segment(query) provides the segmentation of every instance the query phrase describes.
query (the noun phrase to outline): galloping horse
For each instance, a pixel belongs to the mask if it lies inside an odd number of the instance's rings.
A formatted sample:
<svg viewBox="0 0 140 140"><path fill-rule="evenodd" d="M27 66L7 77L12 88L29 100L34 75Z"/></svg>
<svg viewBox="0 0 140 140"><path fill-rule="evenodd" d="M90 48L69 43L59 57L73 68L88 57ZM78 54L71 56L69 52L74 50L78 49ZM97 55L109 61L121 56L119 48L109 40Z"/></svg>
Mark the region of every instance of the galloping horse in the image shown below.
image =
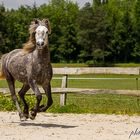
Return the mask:
<svg viewBox="0 0 140 140"><path fill-rule="evenodd" d="M39 20L35 19L37 20L32 21L30 26L29 29L29 40L28 42L24 44L23 49L16 49L6 54L2 57L2 69L0 77L0 79L5 78L6 78L11 94L13 100L15 104L19 114L20 118L21 121L25 120L30 117L31 119L35 119L37 112L43 112L47 110L52 104L53 102L51 94L51 87L50 83L52 76L52 68L50 60L50 56L49 45L48 36L51 32L51 30L50 23L48 19ZM29 114L29 108L24 97L26 93L30 88L32 89L36 96L37 101L34 107ZM17 95L16 97L15 88L15 80L17 80L23 83L23 85L21 89L18 93L21 100L23 102L24 108L23 113L19 105ZM48 102L44 105L39 106L42 99L42 96L39 90L38 85L42 86L48 98Z"/></svg>

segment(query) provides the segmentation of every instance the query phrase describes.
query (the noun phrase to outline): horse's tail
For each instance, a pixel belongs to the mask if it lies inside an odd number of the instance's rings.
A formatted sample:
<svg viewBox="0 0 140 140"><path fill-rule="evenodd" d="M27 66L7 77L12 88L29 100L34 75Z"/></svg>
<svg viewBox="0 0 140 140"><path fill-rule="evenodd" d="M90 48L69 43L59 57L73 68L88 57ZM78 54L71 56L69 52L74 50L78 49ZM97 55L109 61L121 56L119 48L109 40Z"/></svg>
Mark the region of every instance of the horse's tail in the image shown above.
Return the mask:
<svg viewBox="0 0 140 140"><path fill-rule="evenodd" d="M3 56L1 60L1 67L0 76L0 80L1 80L5 79L5 75L4 75L2 63L4 56Z"/></svg>
<svg viewBox="0 0 140 140"><path fill-rule="evenodd" d="M0 73L0 80L6 79L5 78L5 76L2 70Z"/></svg>

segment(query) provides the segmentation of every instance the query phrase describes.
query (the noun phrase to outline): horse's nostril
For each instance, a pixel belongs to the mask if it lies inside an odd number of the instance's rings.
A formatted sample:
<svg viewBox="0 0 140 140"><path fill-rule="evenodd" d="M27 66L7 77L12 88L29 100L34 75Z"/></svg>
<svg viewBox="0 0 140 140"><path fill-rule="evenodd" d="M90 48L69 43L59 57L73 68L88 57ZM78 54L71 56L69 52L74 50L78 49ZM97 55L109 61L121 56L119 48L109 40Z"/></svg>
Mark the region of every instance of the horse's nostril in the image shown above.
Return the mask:
<svg viewBox="0 0 140 140"><path fill-rule="evenodd" d="M41 42L41 46L45 45L44 44L44 42Z"/></svg>
<svg viewBox="0 0 140 140"><path fill-rule="evenodd" d="M35 43L39 46L40 46L40 43L39 42Z"/></svg>
<svg viewBox="0 0 140 140"><path fill-rule="evenodd" d="M37 42L38 47L39 46L43 46L44 44L44 42Z"/></svg>

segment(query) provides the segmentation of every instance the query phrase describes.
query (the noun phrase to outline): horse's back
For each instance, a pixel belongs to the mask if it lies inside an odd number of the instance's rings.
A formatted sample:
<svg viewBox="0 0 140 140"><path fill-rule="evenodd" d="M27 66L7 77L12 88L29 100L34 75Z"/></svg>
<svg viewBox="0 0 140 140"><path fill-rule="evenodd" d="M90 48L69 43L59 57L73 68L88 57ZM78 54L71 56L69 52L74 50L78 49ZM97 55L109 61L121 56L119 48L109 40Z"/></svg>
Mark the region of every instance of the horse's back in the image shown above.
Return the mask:
<svg viewBox="0 0 140 140"><path fill-rule="evenodd" d="M13 56L19 52L21 52L21 49L16 49L12 51L3 55L2 58L2 63L7 63L4 61L8 61L7 60L12 58Z"/></svg>

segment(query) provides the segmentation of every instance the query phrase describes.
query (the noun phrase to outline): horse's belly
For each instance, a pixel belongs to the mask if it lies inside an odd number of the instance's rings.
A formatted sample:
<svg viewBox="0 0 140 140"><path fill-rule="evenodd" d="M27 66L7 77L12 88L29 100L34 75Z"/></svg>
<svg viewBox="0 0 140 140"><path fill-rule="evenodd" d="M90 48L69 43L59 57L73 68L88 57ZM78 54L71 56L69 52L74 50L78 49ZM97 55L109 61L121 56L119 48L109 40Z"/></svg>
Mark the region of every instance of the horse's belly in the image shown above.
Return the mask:
<svg viewBox="0 0 140 140"><path fill-rule="evenodd" d="M28 78L26 69L25 69L24 65L23 65L19 63L20 64L14 65L15 64L11 65L11 70L10 71L13 77L17 80L23 83L27 83L28 82Z"/></svg>

